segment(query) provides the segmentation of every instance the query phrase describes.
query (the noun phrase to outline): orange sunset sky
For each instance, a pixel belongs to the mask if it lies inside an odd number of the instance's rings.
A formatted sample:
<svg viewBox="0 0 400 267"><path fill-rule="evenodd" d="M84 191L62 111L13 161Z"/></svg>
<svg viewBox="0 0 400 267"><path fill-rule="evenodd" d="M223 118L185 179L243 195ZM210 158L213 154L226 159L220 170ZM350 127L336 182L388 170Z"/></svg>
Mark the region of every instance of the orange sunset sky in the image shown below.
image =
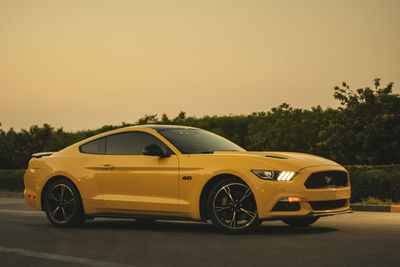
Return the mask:
<svg viewBox="0 0 400 267"><path fill-rule="evenodd" d="M28 0L0 0L0 120L2 130L28 128L34 124L46 123L69 130L92 129L108 124L118 124L122 122L134 122L145 114L165 113L174 118L181 110L195 116L210 115L246 114L256 111L267 111L283 102L299 108L310 108L317 105L337 107L338 101L333 99L333 87L346 80L354 89L373 85L373 78L380 77L384 83L395 82L395 92L400 93L400 1L378 0L287 1L247 0L147 1Z"/></svg>

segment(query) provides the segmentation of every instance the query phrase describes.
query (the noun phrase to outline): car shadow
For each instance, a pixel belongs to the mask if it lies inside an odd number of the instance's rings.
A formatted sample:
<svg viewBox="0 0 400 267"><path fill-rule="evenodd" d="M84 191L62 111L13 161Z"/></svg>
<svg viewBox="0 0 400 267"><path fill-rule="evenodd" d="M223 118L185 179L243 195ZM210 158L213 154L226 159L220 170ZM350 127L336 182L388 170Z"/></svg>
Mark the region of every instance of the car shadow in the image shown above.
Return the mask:
<svg viewBox="0 0 400 267"><path fill-rule="evenodd" d="M195 233L198 232L203 233L210 232L214 233L219 231L213 227L213 225L209 224L196 222L170 221L157 221L146 223L139 222L133 219L127 219L123 220L115 219L98 219L87 221L83 226L83 228L88 229L112 229L125 230L148 231L171 232L191 232Z"/></svg>
<svg viewBox="0 0 400 267"><path fill-rule="evenodd" d="M133 220L103 219L98 220L91 220L86 222L82 227L88 230L103 229L124 231L125 230L160 232L183 232L198 233L202 234L206 233L221 234L225 234L218 230L210 223L171 221L156 221L148 223L143 223ZM267 223L264 223L254 232L245 235L304 235L325 233L337 231L339 230L335 228L314 226L302 227L297 227L282 225L271 225Z"/></svg>
<svg viewBox="0 0 400 267"><path fill-rule="evenodd" d="M338 229L334 228L327 227L311 226L302 227L286 226L277 226L273 225L273 226L267 224L263 224L255 233L256 234L278 235L296 235L313 234L317 234L333 232L338 231Z"/></svg>

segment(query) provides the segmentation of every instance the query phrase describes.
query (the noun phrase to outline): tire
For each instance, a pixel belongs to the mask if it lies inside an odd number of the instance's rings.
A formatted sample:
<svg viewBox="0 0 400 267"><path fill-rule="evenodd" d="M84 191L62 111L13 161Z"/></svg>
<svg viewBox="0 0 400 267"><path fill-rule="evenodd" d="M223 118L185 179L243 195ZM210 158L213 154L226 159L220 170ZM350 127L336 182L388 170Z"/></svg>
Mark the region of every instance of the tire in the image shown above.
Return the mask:
<svg viewBox="0 0 400 267"><path fill-rule="evenodd" d="M290 218L282 219L283 222L291 226L295 226L302 227L308 226L316 222L319 218L320 217L292 217L294 218Z"/></svg>
<svg viewBox="0 0 400 267"><path fill-rule="evenodd" d="M45 207L44 207L48 220L54 225L58 227L74 227L79 226L84 223L85 219L82 202L79 192L75 186L72 182L66 179L57 179L50 184L47 188L44 199L45 203Z"/></svg>
<svg viewBox="0 0 400 267"><path fill-rule="evenodd" d="M207 199L207 208L208 216L217 228L227 233L239 234L242 233L247 233L255 231L262 221L258 218L256 201L250 188L244 183L238 179L232 178L225 178L216 184L211 190Z"/></svg>

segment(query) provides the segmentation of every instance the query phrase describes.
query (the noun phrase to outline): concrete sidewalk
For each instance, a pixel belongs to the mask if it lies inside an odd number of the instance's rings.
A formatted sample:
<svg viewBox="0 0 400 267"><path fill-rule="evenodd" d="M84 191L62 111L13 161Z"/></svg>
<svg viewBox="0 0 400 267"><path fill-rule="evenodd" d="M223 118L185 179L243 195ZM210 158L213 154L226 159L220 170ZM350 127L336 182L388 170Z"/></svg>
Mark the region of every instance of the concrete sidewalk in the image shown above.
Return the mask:
<svg viewBox="0 0 400 267"><path fill-rule="evenodd" d="M354 211L365 211L384 212L400 212L400 205L374 205L356 204L351 204L351 209Z"/></svg>

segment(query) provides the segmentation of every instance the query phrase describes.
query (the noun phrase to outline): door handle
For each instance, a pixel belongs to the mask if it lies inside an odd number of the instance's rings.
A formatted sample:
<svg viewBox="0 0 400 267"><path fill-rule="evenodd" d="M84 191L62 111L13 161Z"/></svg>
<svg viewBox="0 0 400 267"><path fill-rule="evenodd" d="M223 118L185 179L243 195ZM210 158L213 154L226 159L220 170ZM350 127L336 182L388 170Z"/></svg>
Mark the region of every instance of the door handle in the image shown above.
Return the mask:
<svg viewBox="0 0 400 267"><path fill-rule="evenodd" d="M105 164L98 167L101 169L109 170L114 169L114 165L110 164Z"/></svg>

